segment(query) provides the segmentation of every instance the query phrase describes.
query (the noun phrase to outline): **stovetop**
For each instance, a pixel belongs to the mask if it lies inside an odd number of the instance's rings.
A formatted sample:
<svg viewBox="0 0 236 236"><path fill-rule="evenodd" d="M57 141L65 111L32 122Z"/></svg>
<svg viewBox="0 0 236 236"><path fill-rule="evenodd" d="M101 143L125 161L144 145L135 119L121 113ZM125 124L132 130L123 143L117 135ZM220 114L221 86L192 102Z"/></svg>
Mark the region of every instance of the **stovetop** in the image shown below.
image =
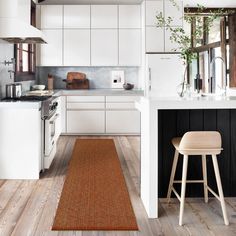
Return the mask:
<svg viewBox="0 0 236 236"><path fill-rule="evenodd" d="M52 97L53 96L22 96L18 98L4 98L0 101L30 101L34 102L35 100L35 102L48 100L48 99Z"/></svg>

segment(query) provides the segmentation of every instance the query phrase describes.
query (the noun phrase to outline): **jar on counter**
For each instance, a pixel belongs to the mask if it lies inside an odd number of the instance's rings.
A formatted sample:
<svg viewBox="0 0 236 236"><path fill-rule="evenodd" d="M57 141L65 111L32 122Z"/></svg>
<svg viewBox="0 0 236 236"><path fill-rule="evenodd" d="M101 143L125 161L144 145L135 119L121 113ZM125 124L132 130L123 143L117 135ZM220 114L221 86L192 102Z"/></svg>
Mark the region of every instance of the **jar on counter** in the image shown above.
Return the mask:
<svg viewBox="0 0 236 236"><path fill-rule="evenodd" d="M53 81L54 79L52 75L50 74L48 74L48 90L53 90Z"/></svg>

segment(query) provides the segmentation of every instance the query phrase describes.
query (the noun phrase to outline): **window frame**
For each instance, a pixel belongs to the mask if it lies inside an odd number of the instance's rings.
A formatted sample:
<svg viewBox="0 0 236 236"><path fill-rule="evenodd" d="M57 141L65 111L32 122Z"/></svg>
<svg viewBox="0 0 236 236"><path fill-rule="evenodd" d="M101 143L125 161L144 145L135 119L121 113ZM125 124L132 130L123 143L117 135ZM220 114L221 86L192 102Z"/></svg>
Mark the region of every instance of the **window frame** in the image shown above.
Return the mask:
<svg viewBox="0 0 236 236"><path fill-rule="evenodd" d="M15 82L22 81L35 80L36 66L36 45L34 44L27 44L27 50L23 49L23 44L14 44L14 58L16 59L15 68ZM21 63L18 61L18 56L20 56L20 58L19 60L22 60L22 52L24 51L28 52L28 71L23 71L22 67L23 67ZM31 22L30 22L32 26L36 27L36 5L32 0L31 3L31 13L30 18ZM20 50L19 48L20 46ZM32 55L33 53L33 57ZM19 67L19 71L18 69Z"/></svg>

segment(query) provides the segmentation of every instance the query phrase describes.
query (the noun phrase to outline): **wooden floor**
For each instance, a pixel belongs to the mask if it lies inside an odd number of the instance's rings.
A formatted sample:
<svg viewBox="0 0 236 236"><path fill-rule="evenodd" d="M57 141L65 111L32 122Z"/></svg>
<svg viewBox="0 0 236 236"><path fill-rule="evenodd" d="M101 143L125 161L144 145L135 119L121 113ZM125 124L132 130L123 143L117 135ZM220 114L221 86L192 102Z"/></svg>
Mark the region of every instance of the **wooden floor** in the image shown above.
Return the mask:
<svg viewBox="0 0 236 236"><path fill-rule="evenodd" d="M41 235L54 236L132 236L140 235L145 236L156 236L165 235L169 236L184 235L198 235L202 236L213 235L225 236L232 235L236 235L236 198L226 199L227 203L227 208L230 222L230 226L224 226L220 206L216 199L210 199L209 203L205 204L202 199L187 199L184 217L184 227L178 226L178 221L179 205L175 198L169 206L166 204L165 199L161 200L159 205L160 219L148 219L139 196L140 182L140 141L138 137L133 137L119 136L106 138L114 138L121 163L140 230L139 232L98 231L94 232L72 232L53 232L50 230L53 222L64 181L68 164L72 151L76 136L63 136L59 139L57 155L49 171L46 171L38 181L24 181L18 180L4 181L0 181L0 236L6 236L10 235L21 236Z"/></svg>

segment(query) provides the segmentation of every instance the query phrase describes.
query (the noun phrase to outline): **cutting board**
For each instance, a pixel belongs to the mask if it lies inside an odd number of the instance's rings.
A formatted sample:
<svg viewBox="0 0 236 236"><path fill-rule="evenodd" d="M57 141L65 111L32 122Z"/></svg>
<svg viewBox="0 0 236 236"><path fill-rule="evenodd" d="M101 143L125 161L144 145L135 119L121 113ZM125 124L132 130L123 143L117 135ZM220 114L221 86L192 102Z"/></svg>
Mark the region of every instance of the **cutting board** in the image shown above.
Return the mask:
<svg viewBox="0 0 236 236"><path fill-rule="evenodd" d="M67 79L62 81L66 82L66 88L69 89L89 89L89 81L86 77L86 74L79 72L68 72L67 77Z"/></svg>

